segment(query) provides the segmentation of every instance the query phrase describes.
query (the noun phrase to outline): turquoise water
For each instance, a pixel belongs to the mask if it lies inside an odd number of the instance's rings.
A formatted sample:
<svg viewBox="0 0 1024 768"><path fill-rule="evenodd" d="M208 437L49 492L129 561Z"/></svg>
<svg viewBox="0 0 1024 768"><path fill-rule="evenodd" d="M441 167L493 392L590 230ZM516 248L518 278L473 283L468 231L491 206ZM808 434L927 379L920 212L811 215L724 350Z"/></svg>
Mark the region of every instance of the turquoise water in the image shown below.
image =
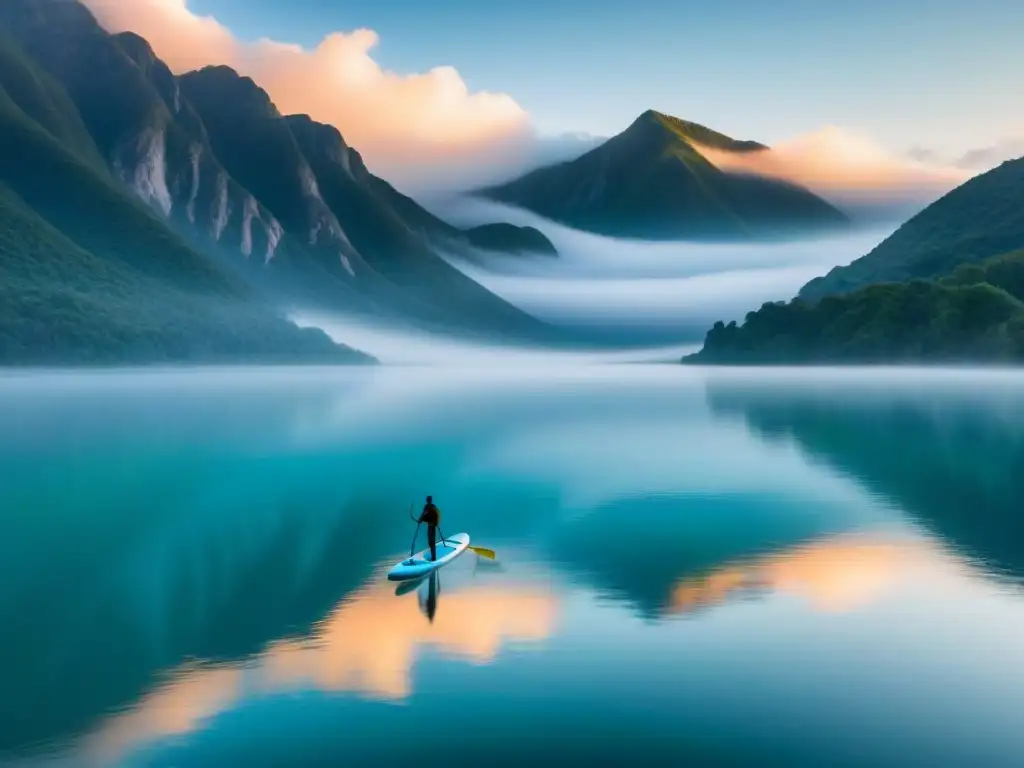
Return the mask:
<svg viewBox="0 0 1024 768"><path fill-rule="evenodd" d="M1020 766L1024 759L1024 373L892 371L702 371L669 365L579 365L490 370L383 367L375 370L251 369L5 375L0 378L0 764L90 766L308 766L422 764L493 765L558 762L824 766ZM384 573L408 552L413 530L408 510L429 492L443 511L442 529L498 551L494 563L467 553L430 580L398 594Z"/></svg>

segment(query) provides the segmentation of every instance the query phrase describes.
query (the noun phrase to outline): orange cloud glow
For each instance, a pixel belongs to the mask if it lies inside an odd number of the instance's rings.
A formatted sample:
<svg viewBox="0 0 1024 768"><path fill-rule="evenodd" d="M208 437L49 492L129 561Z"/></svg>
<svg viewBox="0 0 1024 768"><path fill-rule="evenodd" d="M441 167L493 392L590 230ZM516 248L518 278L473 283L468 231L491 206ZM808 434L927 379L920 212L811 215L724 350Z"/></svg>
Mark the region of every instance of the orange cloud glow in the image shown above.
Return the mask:
<svg viewBox="0 0 1024 768"><path fill-rule="evenodd" d="M971 174L963 169L931 166L892 156L871 142L831 125L819 131L779 143L767 150L749 153L732 153L705 147L700 150L710 161L722 170L755 174L783 179L806 187L826 197L855 198L861 197L872 198L882 194L895 196L940 195L965 181Z"/></svg>
<svg viewBox="0 0 1024 768"><path fill-rule="evenodd" d="M765 590L799 595L809 600L817 610L832 612L850 611L869 603L910 570L941 559L941 555L918 542L875 541L853 536L845 536L823 541L777 554L760 561L721 568L704 577L681 582L673 589L670 612L684 613L725 602L733 594L744 589Z"/></svg>
<svg viewBox="0 0 1024 768"><path fill-rule="evenodd" d="M147 39L158 54L177 74L215 64L228 65L261 84L284 114L302 113L338 127L348 142L362 153L371 169L393 176L439 168L445 164L469 164L497 152L506 156L523 153L531 135L527 113L508 95L483 92L471 93L455 68L441 66L424 73L403 75L383 70L370 54L379 41L376 32L366 29L328 34L314 50L265 39L252 43L242 42L214 18L198 16L189 9L186 0L83 0L104 27L112 32L132 31Z"/></svg>
<svg viewBox="0 0 1024 768"><path fill-rule="evenodd" d="M428 623L413 600L396 598L389 588L375 586L358 595L325 622L322 639L314 644L283 642L268 649L263 667L268 684L273 688L301 680L324 690L358 690L379 698L399 701L411 693L410 674L418 648L431 646L481 665L493 661L504 637L537 642L550 635L554 623L555 606L550 596L544 593L519 593L477 589L441 596L434 623Z"/></svg>
<svg viewBox="0 0 1024 768"><path fill-rule="evenodd" d="M87 752L98 760L96 764L109 765L114 759L124 755L140 744L155 738L189 734L198 728L204 720L229 707L240 695L243 671L232 668L217 668L179 676L177 680L147 696L138 706L110 720L98 736L87 747Z"/></svg>
<svg viewBox="0 0 1024 768"><path fill-rule="evenodd" d="M356 691L381 700L398 701L411 694L411 674L419 649L430 647L480 665L495 660L504 639L539 643L552 633L558 608L552 596L545 592L477 587L440 595L433 624L420 611L414 593L398 598L388 584L371 584L348 598L319 627L316 636L305 641L292 640L275 643L256 659L235 666L203 667L183 671L173 681L151 693L130 710L109 720L85 745L86 757L97 765L109 765L139 747L166 737L186 734L201 727L203 722L231 708L244 694L269 694L307 688L329 691Z"/></svg>

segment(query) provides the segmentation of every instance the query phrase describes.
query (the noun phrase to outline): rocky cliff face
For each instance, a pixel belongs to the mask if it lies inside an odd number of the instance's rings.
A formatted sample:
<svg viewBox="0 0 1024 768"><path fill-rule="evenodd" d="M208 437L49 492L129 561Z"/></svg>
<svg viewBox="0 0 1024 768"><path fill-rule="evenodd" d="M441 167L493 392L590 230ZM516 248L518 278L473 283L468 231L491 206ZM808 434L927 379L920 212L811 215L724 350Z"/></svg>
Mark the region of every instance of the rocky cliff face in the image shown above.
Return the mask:
<svg viewBox="0 0 1024 768"><path fill-rule="evenodd" d="M356 150L348 146L337 130L301 116L283 117L258 84L226 67L211 67L176 77L142 37L128 33L110 36L76 0L5 0L0 7L0 31L8 34L67 91L105 167L196 247L205 248L263 289L293 302L314 302L326 308L399 315L456 329L492 328L533 337L548 334L542 325L470 280L439 256L440 247L480 247L511 251L554 248L540 233L511 228L500 238L474 242L474 237L438 219L370 173Z"/></svg>
<svg viewBox="0 0 1024 768"><path fill-rule="evenodd" d="M176 78L142 38L132 34L108 35L82 5L64 0L7 0L0 12L0 25L67 89L105 162L140 198L164 216L186 224L217 243L249 257L254 254L265 260L272 257L280 240L281 228L276 219L227 173L214 156L202 122L182 96Z"/></svg>

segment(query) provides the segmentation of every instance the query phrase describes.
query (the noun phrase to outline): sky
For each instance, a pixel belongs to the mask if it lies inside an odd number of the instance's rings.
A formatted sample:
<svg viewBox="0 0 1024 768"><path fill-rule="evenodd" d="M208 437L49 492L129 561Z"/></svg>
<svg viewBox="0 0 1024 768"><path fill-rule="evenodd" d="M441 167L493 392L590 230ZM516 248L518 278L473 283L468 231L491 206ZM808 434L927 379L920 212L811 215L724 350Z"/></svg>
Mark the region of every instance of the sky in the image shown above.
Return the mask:
<svg viewBox="0 0 1024 768"><path fill-rule="evenodd" d="M590 0L586 3L551 0L518 0L512 3L450 0L192 0L193 10L214 15L241 36L252 40L265 35L313 46L329 30L374 29L382 39L374 57L389 70L419 72L438 65L453 65L472 88L511 94L543 132L582 131L604 136L618 132L648 107L712 125L727 133L771 143L829 124L870 135L892 151L905 151L919 146L956 156L1024 131L1024 4L1015 0L842 0L717 0L713 3L676 0Z"/></svg>
<svg viewBox="0 0 1024 768"><path fill-rule="evenodd" d="M976 171L1024 150L1024 4L1018 0L771 0L717 0L711 3L676 0L517 0L511 3L453 0L84 0L111 31L130 29L144 35L176 71L212 63L228 63L263 84L283 111L302 111L337 125L376 170L395 173L419 166L433 174L439 161L469 170L502 152L511 165L536 159L535 139L570 132L606 137L625 129L638 114L652 108L704 124L727 134L772 145L791 142L833 155L870 143L874 152L936 166L969 165Z"/></svg>

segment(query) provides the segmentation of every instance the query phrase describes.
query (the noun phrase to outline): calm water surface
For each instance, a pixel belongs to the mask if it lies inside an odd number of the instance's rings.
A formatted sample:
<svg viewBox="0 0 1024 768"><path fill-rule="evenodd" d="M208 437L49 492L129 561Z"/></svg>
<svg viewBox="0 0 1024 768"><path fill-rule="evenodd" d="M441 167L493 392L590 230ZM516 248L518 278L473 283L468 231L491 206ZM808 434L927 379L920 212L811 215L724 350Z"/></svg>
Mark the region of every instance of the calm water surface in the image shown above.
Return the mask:
<svg viewBox="0 0 1024 768"><path fill-rule="evenodd" d="M3 375L0 392L0 764L16 766L297 766L544 763L841 766L1021 766L1024 754L1024 373L823 371L710 372L667 366L579 366L482 371L421 368L173 371ZM409 507L433 493L448 533L463 531L499 554L495 563L468 554L402 595L383 575L411 544Z"/></svg>

